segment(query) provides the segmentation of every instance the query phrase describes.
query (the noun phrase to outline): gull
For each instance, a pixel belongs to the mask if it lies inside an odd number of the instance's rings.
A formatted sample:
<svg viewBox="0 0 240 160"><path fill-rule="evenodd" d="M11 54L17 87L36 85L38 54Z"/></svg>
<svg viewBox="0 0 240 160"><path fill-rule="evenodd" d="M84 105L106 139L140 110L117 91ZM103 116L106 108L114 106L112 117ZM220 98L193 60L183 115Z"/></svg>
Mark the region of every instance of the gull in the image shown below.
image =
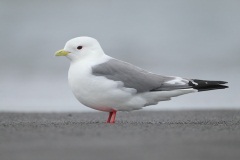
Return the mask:
<svg viewBox="0 0 240 160"><path fill-rule="evenodd" d="M165 76L152 73L126 62L116 59L105 54L99 43L96 39L89 37L77 37L68 41L63 49L56 52L54 56L66 56L70 61L70 67L68 73L68 82L73 93L79 102L93 109L106 112L110 112L106 123L115 123L115 120L117 111L127 111L138 110L150 105L155 105L159 102L169 100L173 97L195 92L211 90L228 88L225 81L213 81L193 79L184 78L173 76Z"/></svg>

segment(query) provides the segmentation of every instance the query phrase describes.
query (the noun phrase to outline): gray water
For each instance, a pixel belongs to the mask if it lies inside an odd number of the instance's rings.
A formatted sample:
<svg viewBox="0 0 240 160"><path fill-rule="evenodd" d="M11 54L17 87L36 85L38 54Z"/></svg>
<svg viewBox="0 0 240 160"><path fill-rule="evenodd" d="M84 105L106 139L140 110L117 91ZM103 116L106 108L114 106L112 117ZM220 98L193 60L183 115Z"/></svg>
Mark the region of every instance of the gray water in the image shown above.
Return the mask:
<svg viewBox="0 0 240 160"><path fill-rule="evenodd" d="M78 103L72 94L67 82L67 73L70 61L63 57L58 58L54 57L54 52L64 47L66 41L77 36L90 36L96 38L100 43L106 54L134 64L153 72L160 74L212 80L224 80L229 82L230 89L191 94L175 98L171 101L163 102L148 108L155 109L197 109L240 108L240 87L239 83L240 77L239 73L240 69L240 1L235 0L204 0L140 1L136 0L128 1L91 0L87 1L56 1L34 1L26 0L18 1L0 0L0 45L1 49L0 60L0 111L78 111L91 110Z"/></svg>

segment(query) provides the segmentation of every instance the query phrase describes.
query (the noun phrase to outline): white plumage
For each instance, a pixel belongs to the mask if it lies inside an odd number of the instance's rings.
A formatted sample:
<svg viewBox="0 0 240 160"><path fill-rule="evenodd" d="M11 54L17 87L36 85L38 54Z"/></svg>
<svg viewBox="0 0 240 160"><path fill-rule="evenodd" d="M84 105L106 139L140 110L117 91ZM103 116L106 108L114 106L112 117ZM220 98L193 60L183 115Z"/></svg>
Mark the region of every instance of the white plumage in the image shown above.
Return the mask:
<svg viewBox="0 0 240 160"><path fill-rule="evenodd" d="M153 105L161 101L169 100L173 97L199 91L193 87L199 85L194 80L178 77L162 76L151 73L125 62L117 60L105 54L97 40L89 37L80 37L69 40L66 44L63 50L56 52L56 56L65 56L71 60L71 62L68 74L68 78L69 84L76 98L83 104L89 107L97 110L110 112L108 122L114 123L116 117L112 118L112 114L115 115L117 111L126 111L137 110L149 105Z"/></svg>

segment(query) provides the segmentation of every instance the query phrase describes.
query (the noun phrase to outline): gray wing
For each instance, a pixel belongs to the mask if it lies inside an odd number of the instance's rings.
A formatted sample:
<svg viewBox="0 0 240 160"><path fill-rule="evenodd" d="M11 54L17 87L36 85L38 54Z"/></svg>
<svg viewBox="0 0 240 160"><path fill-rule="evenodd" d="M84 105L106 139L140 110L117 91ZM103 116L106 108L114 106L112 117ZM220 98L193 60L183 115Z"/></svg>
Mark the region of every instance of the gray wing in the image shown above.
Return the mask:
<svg viewBox="0 0 240 160"><path fill-rule="evenodd" d="M170 77L157 75L146 71L131 64L121 61L114 59L110 59L110 60L106 62L92 67L92 71L93 75L98 76L103 76L107 78L108 79L116 81L121 81L124 83L124 87L128 88L132 88L136 89L138 93L150 91L161 91L172 90L176 89L189 88L188 84L184 85L180 85L165 83L167 82L175 79L175 77Z"/></svg>

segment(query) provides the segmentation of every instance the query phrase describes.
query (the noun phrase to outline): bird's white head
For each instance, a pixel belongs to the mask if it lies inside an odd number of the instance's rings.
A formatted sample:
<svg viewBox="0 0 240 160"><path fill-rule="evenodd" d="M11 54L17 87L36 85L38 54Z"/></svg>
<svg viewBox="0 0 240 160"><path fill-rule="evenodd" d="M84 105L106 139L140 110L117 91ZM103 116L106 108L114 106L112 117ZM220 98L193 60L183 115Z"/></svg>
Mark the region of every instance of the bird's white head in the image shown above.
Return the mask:
<svg viewBox="0 0 240 160"><path fill-rule="evenodd" d="M100 45L96 39L89 37L78 37L70 40L66 43L64 49L60 50L55 53L55 56L65 56L71 60L71 61L75 61L81 59L89 58L94 57L98 57L104 55L104 53Z"/></svg>

